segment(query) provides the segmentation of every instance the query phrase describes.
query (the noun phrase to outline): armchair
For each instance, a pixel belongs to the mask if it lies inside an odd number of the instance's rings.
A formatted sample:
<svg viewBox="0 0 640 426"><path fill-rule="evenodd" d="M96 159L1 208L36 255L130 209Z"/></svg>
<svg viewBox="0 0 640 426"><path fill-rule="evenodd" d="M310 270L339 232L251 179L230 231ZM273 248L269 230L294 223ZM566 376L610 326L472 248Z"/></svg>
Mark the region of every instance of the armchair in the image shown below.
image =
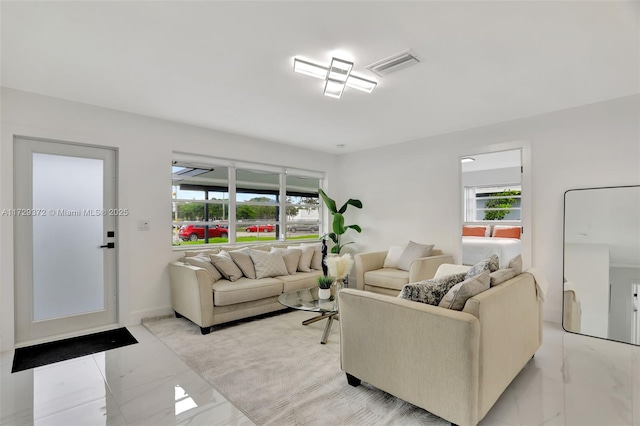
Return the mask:
<svg viewBox="0 0 640 426"><path fill-rule="evenodd" d="M433 249L428 257L418 258L411 263L410 270L406 271L395 268L384 268L383 266L387 255L387 251L381 251L356 254L354 257L356 269L356 288L360 290L364 290L376 293L397 296L405 284L411 283L433 278L439 266L446 263L453 263L453 258L449 255L443 255L441 251Z"/></svg>

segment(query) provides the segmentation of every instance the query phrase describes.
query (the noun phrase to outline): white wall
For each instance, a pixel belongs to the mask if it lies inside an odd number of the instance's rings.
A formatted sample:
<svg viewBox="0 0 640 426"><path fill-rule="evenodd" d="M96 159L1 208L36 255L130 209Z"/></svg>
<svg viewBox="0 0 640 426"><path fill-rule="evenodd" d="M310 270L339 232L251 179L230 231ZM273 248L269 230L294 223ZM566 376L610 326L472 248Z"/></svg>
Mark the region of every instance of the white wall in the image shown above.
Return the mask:
<svg viewBox="0 0 640 426"><path fill-rule="evenodd" d="M167 264L179 257L179 253L173 251L171 241L171 169L172 151L177 151L305 169L310 168L331 174L336 160L335 156L266 141L171 122L3 88L1 93L0 166L0 207L6 209L13 208L13 136L17 135L118 148L119 183L118 187L119 207L129 209L131 215L118 219L119 247L120 324L125 325L137 323L144 317L171 313ZM14 260L13 247L14 236L11 217L0 217L0 350L12 349L14 340L13 271ZM150 222L151 232L138 232L136 222L142 218Z"/></svg>
<svg viewBox="0 0 640 426"><path fill-rule="evenodd" d="M338 199L357 198L363 202L364 209L347 211L347 221L363 226L362 235L351 234L355 251L381 250L410 239L420 242L434 242L439 249L457 255L460 251L461 201L459 157L484 152L488 149L508 149L528 145L530 149L530 166L523 156L524 168L531 167L532 203L532 265L544 271L550 286L544 309L546 320L560 322L562 309L563 193L572 188L640 184L640 96L636 95L605 102L417 140L341 156L339 175L342 183L333 196ZM524 228L525 235L531 230Z"/></svg>
<svg viewBox="0 0 640 426"><path fill-rule="evenodd" d="M608 337L615 340L633 343L632 336L633 310L632 288L632 284L636 283L640 283L640 267L620 267L612 266L610 270L611 290L611 311L609 319L609 330Z"/></svg>

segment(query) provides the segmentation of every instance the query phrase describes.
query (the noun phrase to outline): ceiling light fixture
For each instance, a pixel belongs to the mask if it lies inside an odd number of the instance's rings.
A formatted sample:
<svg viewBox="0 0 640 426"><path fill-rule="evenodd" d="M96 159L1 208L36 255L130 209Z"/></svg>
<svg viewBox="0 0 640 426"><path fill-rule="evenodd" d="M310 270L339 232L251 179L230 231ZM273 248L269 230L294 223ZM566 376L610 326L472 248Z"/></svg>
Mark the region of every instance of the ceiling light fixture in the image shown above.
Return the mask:
<svg viewBox="0 0 640 426"><path fill-rule="evenodd" d="M474 158L470 157L462 157L460 161L462 162L460 163L467 163L474 162L475 160Z"/></svg>
<svg viewBox="0 0 640 426"><path fill-rule="evenodd" d="M353 75L351 72L353 68L354 63L334 57L328 67L298 58L294 58L294 72L325 80L325 84L324 95L330 97L339 99L344 91L345 87L348 87L363 91L370 94L376 86L377 82Z"/></svg>

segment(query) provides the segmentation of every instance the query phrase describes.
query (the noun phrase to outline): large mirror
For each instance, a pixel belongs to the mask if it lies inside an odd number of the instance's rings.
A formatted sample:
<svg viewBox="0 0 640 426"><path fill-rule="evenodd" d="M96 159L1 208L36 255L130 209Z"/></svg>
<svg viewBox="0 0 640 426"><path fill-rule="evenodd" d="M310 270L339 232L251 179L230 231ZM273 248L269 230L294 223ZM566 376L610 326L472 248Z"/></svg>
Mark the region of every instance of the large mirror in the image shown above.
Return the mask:
<svg viewBox="0 0 640 426"><path fill-rule="evenodd" d="M640 346L640 185L569 190L564 194L564 289L563 328L568 331Z"/></svg>

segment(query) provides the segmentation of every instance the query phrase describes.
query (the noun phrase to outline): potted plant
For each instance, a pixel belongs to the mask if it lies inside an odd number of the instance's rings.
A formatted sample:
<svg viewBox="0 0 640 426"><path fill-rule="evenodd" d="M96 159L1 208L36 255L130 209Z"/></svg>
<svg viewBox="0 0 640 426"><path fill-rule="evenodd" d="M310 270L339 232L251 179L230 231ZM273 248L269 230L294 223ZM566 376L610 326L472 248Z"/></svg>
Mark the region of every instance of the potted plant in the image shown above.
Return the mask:
<svg viewBox="0 0 640 426"><path fill-rule="evenodd" d="M338 210L336 202L332 199L320 188L318 191L329 211L333 217L332 228L332 232L326 234L335 244L331 249L331 254L340 254L341 249L346 245L353 242L342 243L341 237L348 229L352 229L359 233L362 231L359 225L344 225L344 215L349 205L353 206L357 208L362 208L362 204L361 201L354 199L350 199Z"/></svg>
<svg viewBox="0 0 640 426"><path fill-rule="evenodd" d="M318 295L319 299L329 299L331 295L331 287L333 283L333 278L329 276L318 276L317 283L319 288Z"/></svg>

